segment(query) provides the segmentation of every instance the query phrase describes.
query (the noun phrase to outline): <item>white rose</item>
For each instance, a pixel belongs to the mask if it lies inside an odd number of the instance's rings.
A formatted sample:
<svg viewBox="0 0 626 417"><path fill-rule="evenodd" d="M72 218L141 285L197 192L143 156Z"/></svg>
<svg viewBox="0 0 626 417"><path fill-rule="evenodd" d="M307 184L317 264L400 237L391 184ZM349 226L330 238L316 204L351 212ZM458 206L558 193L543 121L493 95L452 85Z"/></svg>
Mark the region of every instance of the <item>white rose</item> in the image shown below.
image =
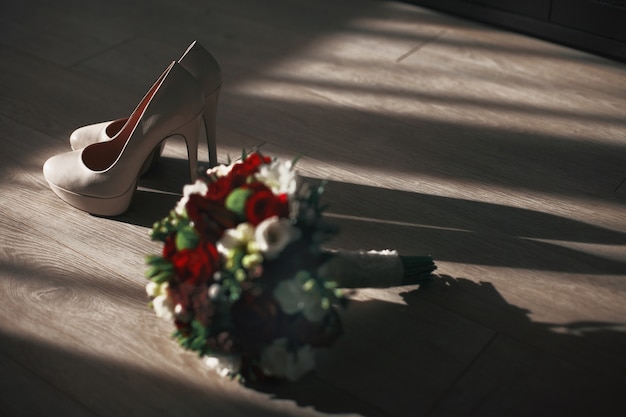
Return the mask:
<svg viewBox="0 0 626 417"><path fill-rule="evenodd" d="M277 257L288 244L296 240L300 237L300 231L296 228L292 226L289 219L279 218L276 216L266 219L256 226L255 237L256 248L268 259L273 259Z"/></svg>
<svg viewBox="0 0 626 417"><path fill-rule="evenodd" d="M297 189L297 180L298 176L296 171L293 167L292 161L283 162L276 160L268 165L266 164L260 166L259 171L256 175L256 179L260 181L270 188L274 194L281 194L285 193L290 196L294 195Z"/></svg>
<svg viewBox="0 0 626 417"><path fill-rule="evenodd" d="M260 365L264 373L271 376L286 378L292 381L297 380L310 371L314 369L315 363L315 353L313 349L310 345L305 345L294 352L287 349L287 338L276 339L275 341L261 352Z"/></svg>

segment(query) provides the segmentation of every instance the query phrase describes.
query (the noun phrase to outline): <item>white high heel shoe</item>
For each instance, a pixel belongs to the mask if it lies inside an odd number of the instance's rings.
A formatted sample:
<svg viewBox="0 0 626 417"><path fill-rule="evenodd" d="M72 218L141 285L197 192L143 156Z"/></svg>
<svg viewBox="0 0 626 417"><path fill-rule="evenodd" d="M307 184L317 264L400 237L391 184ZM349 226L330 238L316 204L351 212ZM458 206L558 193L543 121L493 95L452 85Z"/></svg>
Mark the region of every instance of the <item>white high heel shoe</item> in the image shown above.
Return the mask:
<svg viewBox="0 0 626 417"><path fill-rule="evenodd" d="M204 127L208 149L210 167L217 165L216 135L216 120L217 104L222 82L221 69L218 63L212 55L196 41L193 41L177 62L198 80L204 93L205 105L203 112ZM81 149L93 143L109 141L119 132L126 122L127 117L115 120L88 125L77 129L70 135L70 144L73 150ZM146 171L157 161L162 150L162 146L155 151L142 169L142 173Z"/></svg>
<svg viewBox="0 0 626 417"><path fill-rule="evenodd" d="M121 214L129 207L142 166L153 151L158 148L166 138L176 135L183 136L187 146L191 178L193 182L197 177L197 156L199 131L202 127L204 102L202 90L196 79L177 63L173 62L152 86L120 130L110 141L94 143L84 148L54 156L46 161L43 168L44 175L53 191L63 200L75 207L96 215L111 216Z"/></svg>

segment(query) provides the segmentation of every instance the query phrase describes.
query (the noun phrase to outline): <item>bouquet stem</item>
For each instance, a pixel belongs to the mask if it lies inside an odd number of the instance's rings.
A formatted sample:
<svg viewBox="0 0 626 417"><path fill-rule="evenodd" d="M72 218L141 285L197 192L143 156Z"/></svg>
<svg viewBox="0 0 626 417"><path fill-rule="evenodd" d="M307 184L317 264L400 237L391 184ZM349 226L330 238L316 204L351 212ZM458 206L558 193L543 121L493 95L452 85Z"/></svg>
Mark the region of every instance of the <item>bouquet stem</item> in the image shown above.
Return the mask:
<svg viewBox="0 0 626 417"><path fill-rule="evenodd" d="M400 259L403 265L404 273L402 285L427 284L433 281L432 273L437 269L432 257L429 254L424 256L400 256Z"/></svg>
<svg viewBox="0 0 626 417"><path fill-rule="evenodd" d="M437 268L431 256L399 256L397 251L386 250L382 251L328 251L330 259L319 268L318 272L322 278L328 278L334 281L342 288L384 288L407 285L424 284L432 281L432 272Z"/></svg>

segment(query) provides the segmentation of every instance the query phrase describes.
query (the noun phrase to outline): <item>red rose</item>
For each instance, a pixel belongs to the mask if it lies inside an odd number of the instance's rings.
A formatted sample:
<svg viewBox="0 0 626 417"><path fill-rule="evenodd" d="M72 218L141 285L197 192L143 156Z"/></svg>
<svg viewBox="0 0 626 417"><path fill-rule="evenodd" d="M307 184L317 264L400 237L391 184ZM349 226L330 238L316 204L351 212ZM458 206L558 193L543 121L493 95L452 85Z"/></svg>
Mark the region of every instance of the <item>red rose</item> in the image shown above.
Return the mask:
<svg viewBox="0 0 626 417"><path fill-rule="evenodd" d="M170 260L174 266L176 273L176 277L179 282L187 282L191 284L200 284L210 282L215 271L217 271L220 265L220 260L218 252L216 248L212 243L206 242L202 242L194 249L184 249L171 255Z"/></svg>
<svg viewBox="0 0 626 417"><path fill-rule="evenodd" d="M262 190L251 195L246 202L246 215L248 222L256 226L264 220L268 218L276 216L281 217L289 217L289 208L287 194L282 194L278 196L274 195L270 190Z"/></svg>
<svg viewBox="0 0 626 417"><path fill-rule="evenodd" d="M176 252L175 240L173 235L169 235L165 240L162 253L162 257L166 259L170 259L172 255Z"/></svg>
<svg viewBox="0 0 626 417"><path fill-rule="evenodd" d="M225 177L220 177L215 181L208 184L209 187L206 196L207 199L213 201L223 203L228 194L233 190L231 178L228 176L223 176Z"/></svg>
<svg viewBox="0 0 626 417"><path fill-rule="evenodd" d="M187 215L193 223L197 231L209 241L217 241L222 235L224 230L235 226L237 222L237 216L224 207L222 203L212 201L198 194L191 194L186 206Z"/></svg>
<svg viewBox="0 0 626 417"><path fill-rule="evenodd" d="M252 152L243 162L244 167L247 171L248 169L249 175L258 171L258 167L263 164L268 164L271 162L271 158L262 156L256 152Z"/></svg>
<svg viewBox="0 0 626 417"><path fill-rule="evenodd" d="M259 165L271 163L271 158L262 156L257 153L252 153L243 161L233 165L229 174L233 189L245 185L247 178L258 172Z"/></svg>

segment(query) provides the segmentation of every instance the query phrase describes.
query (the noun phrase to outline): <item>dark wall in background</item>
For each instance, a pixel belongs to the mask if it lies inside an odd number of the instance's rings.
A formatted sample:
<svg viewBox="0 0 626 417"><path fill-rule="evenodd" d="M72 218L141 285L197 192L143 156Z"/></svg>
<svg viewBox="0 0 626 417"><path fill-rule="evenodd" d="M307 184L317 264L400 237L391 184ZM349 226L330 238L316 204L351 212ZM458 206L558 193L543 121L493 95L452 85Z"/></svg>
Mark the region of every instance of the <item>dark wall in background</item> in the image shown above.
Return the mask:
<svg viewBox="0 0 626 417"><path fill-rule="evenodd" d="M412 3L507 28L621 61L626 63L626 0L447 0L407 0Z"/></svg>

